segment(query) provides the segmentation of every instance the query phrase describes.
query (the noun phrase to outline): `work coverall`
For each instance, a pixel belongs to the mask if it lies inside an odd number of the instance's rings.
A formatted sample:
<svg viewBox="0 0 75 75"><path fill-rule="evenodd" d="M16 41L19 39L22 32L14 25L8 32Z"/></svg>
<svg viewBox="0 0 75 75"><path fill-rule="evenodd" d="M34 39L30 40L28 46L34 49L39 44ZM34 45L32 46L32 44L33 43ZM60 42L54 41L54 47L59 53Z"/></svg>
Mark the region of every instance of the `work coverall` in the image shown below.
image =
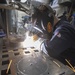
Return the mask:
<svg viewBox="0 0 75 75"><path fill-rule="evenodd" d="M72 28L72 24L71 26L68 22L60 20L54 27L53 30L53 34L51 40L44 42L45 48L50 56L59 60L63 62L64 64L63 60L67 59L66 58L70 60L73 59L74 61L73 57L75 57L75 53L74 55L75 49L75 31L73 27Z"/></svg>
<svg viewBox="0 0 75 75"><path fill-rule="evenodd" d="M73 59L75 62L74 58L75 60L74 56L75 58L75 30L72 25L68 22L63 20L60 20L60 22L59 20L57 24L53 26L53 30L52 34L51 32L47 34L51 36L48 36L51 38L47 40L49 41L44 41L44 46L43 44L41 45L43 52L48 53L48 55L50 55L52 57L57 59L61 61L61 62L66 59ZM32 16L33 19L37 19L37 26L38 24L40 28L43 29L41 25L41 20L42 22L42 23L46 30L47 32L47 28L46 28L49 22L50 22L52 26L54 21L53 19L54 17L50 14L44 11L42 13L38 10L36 8L36 10Z"/></svg>

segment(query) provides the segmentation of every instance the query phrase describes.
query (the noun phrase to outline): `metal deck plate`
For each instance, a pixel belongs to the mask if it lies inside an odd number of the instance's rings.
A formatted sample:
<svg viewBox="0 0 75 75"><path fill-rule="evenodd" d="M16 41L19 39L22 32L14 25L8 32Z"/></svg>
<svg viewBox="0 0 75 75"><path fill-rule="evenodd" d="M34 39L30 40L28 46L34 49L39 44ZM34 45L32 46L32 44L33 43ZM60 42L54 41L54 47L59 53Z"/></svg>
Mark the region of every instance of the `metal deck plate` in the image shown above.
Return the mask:
<svg viewBox="0 0 75 75"><path fill-rule="evenodd" d="M0 62L1 60L0 65L0 75L6 75L6 71L8 67L9 63L10 59L11 60L13 61L9 70L8 75L75 75L75 73L69 68L60 62L46 55L42 52L34 47L27 48L27 47L22 48L22 47L20 48L16 47L15 49L12 44L12 48L11 45L8 45L8 50L7 48L0 50Z"/></svg>
<svg viewBox="0 0 75 75"><path fill-rule="evenodd" d="M40 52L33 52L33 53L26 55L21 59L17 62L17 67L18 75L68 75L73 73L70 69L58 61L56 61L53 59L45 55L44 53ZM59 66L53 62L53 61L57 62L59 65Z"/></svg>

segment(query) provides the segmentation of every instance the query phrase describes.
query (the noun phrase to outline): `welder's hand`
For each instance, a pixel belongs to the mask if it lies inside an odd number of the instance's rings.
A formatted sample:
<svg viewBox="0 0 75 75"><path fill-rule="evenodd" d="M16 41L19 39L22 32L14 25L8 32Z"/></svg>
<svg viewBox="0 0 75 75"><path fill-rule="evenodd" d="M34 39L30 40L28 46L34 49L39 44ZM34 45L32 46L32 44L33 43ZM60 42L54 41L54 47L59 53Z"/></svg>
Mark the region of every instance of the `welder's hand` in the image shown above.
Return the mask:
<svg viewBox="0 0 75 75"><path fill-rule="evenodd" d="M37 41L38 39L38 37L35 33L32 37L33 41Z"/></svg>

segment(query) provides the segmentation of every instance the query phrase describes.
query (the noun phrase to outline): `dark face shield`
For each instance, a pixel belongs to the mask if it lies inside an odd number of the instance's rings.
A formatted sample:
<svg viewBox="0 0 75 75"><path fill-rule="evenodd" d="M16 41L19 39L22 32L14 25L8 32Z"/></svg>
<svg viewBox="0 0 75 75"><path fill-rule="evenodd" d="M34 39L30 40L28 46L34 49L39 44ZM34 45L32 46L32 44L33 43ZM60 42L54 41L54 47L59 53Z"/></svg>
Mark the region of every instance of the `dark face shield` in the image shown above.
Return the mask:
<svg viewBox="0 0 75 75"><path fill-rule="evenodd" d="M37 26L48 34L50 35L52 31L52 28L54 20L52 13L51 14L49 10L46 6L42 6L42 4L40 7L36 8L34 8L34 13L32 15L32 23L33 21L36 26L37 24Z"/></svg>

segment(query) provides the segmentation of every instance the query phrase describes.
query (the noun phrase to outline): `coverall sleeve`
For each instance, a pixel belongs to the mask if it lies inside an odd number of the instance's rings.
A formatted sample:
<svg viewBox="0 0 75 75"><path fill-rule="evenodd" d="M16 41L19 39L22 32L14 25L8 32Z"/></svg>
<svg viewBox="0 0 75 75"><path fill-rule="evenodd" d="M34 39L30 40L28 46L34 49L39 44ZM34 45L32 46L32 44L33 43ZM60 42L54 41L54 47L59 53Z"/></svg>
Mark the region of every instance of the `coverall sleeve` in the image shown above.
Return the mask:
<svg viewBox="0 0 75 75"><path fill-rule="evenodd" d="M63 52L67 49L71 47L72 42L71 35L69 30L63 27L61 28L59 28L55 30L54 34L51 39L51 40L45 43L45 46L47 51L49 55L50 56L56 58L57 57Z"/></svg>

